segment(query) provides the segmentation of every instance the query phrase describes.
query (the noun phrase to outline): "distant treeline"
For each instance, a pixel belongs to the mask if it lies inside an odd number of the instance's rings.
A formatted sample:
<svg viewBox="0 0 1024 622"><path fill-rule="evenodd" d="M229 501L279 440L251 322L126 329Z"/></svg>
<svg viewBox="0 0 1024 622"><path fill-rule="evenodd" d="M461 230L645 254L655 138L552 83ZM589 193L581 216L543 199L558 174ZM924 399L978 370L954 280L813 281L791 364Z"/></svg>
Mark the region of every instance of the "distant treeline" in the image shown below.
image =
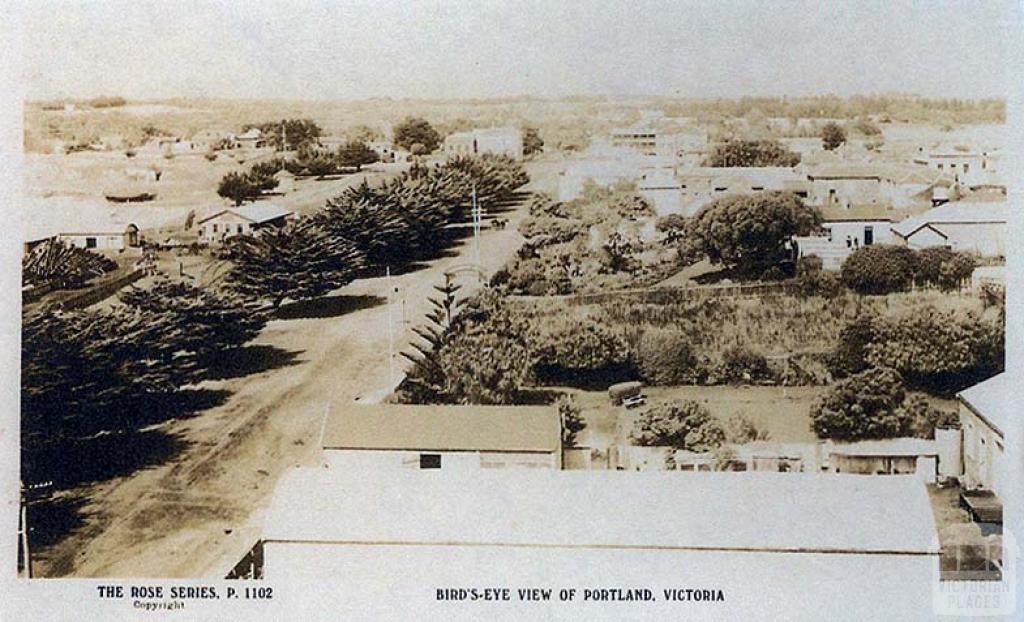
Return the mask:
<svg viewBox="0 0 1024 622"><path fill-rule="evenodd" d="M659 106L667 116L700 117L742 117L761 114L770 117L799 118L846 118L851 119L874 115L896 121L939 123L1005 123L1005 101L1001 99L924 98L915 96L889 95L854 96L846 98L830 95L801 98L773 97L745 97L737 99L722 99L666 100Z"/></svg>

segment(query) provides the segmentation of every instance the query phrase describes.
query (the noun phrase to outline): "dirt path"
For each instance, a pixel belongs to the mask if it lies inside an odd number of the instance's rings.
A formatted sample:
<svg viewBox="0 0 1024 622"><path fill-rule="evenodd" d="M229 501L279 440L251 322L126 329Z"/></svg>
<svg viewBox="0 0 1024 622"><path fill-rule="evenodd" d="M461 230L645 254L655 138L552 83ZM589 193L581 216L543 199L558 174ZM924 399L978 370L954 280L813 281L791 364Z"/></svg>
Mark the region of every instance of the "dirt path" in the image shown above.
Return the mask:
<svg viewBox="0 0 1024 622"><path fill-rule="evenodd" d="M209 383L210 388L230 391L227 401L194 417L167 424L164 429L190 444L187 449L166 463L91 487L84 492L88 502L79 510L85 520L72 534L42 554L35 562L36 576L184 577L223 576L258 538L261 516L278 477L285 469L318 460L318 433L325 410L343 408L357 398L385 394L400 377L403 358L398 355L414 338L411 328L427 312L427 300L446 269L468 263L476 252L471 237L454 248L453 252L421 269L387 279L376 278L357 281L309 309L305 317L272 320L254 343L298 354L291 364L246 377ZM483 230L481 263L488 274L500 267L523 242L515 228L524 211L523 205L504 216L511 220L506 230ZM395 371L389 373L388 316L393 326ZM468 273L460 278L466 295L479 285ZM396 291L390 305L386 303L389 288ZM331 306L348 310L339 315Z"/></svg>

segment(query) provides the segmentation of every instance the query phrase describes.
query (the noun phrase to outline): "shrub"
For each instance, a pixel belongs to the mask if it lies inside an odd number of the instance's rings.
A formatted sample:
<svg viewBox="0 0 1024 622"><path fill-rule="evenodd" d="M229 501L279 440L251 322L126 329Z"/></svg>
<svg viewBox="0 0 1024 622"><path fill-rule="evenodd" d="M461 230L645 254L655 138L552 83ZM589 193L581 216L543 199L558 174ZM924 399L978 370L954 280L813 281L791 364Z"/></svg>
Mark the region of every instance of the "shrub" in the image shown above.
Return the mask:
<svg viewBox="0 0 1024 622"><path fill-rule="evenodd" d="M792 167L800 163L800 154L787 150L779 141L769 140L731 140L724 143L716 145L703 165L713 167Z"/></svg>
<svg viewBox="0 0 1024 622"><path fill-rule="evenodd" d="M818 296L829 298L833 298L839 295L843 290L843 285L839 275L833 272L822 270L822 260L814 255L799 258L797 263L795 283L798 294L803 297Z"/></svg>
<svg viewBox="0 0 1024 622"><path fill-rule="evenodd" d="M890 367L900 372L912 385L948 395L1002 371L1005 366L1005 329L1001 322L986 321L972 313L941 312L930 309L894 318L885 318L874 323L875 332L870 343L865 347L865 360L869 365Z"/></svg>
<svg viewBox="0 0 1024 622"><path fill-rule="evenodd" d="M812 431L820 438L844 441L891 438L907 436L912 429L913 415L904 407L905 393L900 374L894 370L886 368L872 368L842 380L816 399L810 410Z"/></svg>
<svg viewBox="0 0 1024 622"><path fill-rule="evenodd" d="M562 426L562 443L563 447L577 447L577 435L586 427L586 423L581 415L581 410L579 406L571 396L563 395L556 402L556 407L559 413L560 419Z"/></svg>
<svg viewBox="0 0 1024 622"><path fill-rule="evenodd" d="M936 286L945 291L949 291L960 288L961 284L970 277L976 265L976 260L972 255L943 247L929 247L916 252L915 278L919 284Z"/></svg>
<svg viewBox="0 0 1024 622"><path fill-rule="evenodd" d="M694 373L697 360L691 348L690 341L678 331L652 328L644 331L640 339L637 357L639 370L644 380L652 385L671 385L688 383L694 381Z"/></svg>
<svg viewBox="0 0 1024 622"><path fill-rule="evenodd" d="M823 149L831 151L836 149L841 145L846 142L847 138L846 133L843 128L832 121L823 126L821 134Z"/></svg>
<svg viewBox="0 0 1024 622"><path fill-rule="evenodd" d="M768 378L770 374L765 356L745 346L739 345L728 348L723 352L722 373L724 380L731 382L749 382Z"/></svg>
<svg viewBox="0 0 1024 622"><path fill-rule="evenodd" d="M630 359L628 349L623 339L603 326L591 320L567 323L548 332L534 333L532 340L537 363L535 368L538 378L575 381L612 377L623 371Z"/></svg>
<svg viewBox="0 0 1024 622"><path fill-rule="evenodd" d="M913 282L915 267L915 257L913 251L907 247L888 245L873 245L858 248L844 261L841 271L842 283L857 293L869 295L878 295L907 290Z"/></svg>
<svg viewBox="0 0 1024 622"><path fill-rule="evenodd" d="M947 411L932 407L922 395L911 395L905 400L904 407L912 417L911 430L912 434L918 438L933 439L937 428L959 428L959 415L954 411Z"/></svg>
<svg viewBox="0 0 1024 622"><path fill-rule="evenodd" d="M720 422L701 404L692 400L677 400L648 408L636 419L630 438L637 444L643 446L669 446L678 449L700 452L709 451L721 446L725 440L725 432Z"/></svg>
<svg viewBox="0 0 1024 622"><path fill-rule="evenodd" d="M743 413L735 413L726 420L724 426L725 436L727 441L734 444L743 444L755 441L770 440L770 435L767 431L758 428L748 416Z"/></svg>
<svg viewBox="0 0 1024 622"><path fill-rule="evenodd" d="M877 340L876 317L870 314L862 313L844 325L840 332L838 344L836 348L826 361L831 373L839 377L844 377L862 371L868 367L867 356L867 347Z"/></svg>

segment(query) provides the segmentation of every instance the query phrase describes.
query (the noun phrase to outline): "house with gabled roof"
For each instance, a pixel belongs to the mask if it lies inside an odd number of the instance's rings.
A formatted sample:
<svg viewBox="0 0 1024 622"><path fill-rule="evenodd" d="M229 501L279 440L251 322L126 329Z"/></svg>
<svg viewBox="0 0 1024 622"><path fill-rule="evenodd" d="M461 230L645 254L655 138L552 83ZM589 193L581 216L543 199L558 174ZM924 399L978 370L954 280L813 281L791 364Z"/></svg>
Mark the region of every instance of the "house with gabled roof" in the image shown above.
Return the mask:
<svg viewBox="0 0 1024 622"><path fill-rule="evenodd" d="M255 235L259 230L269 227L283 226L295 216L294 212L270 203L256 203L238 207L222 209L198 221L197 223L200 242L209 244L223 241L227 238L237 235Z"/></svg>
<svg viewBox="0 0 1024 622"><path fill-rule="evenodd" d="M899 222L893 229L901 242L911 248L918 249L933 246L943 246L958 250L978 253L985 256L1005 256L1008 211L1006 202L984 202L956 201L941 205L915 217Z"/></svg>

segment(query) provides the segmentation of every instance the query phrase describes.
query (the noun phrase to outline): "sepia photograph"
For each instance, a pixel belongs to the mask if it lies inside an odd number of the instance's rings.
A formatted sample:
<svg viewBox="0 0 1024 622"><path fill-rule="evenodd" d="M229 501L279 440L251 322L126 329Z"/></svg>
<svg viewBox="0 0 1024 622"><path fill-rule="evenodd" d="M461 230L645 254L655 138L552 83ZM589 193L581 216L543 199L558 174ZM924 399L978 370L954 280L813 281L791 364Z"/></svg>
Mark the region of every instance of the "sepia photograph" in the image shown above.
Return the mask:
<svg viewBox="0 0 1024 622"><path fill-rule="evenodd" d="M385 1L43 0L4 8L6 106L3 160L10 286L5 332L4 486L7 526L1 619L111 619L918 620L1016 616L1022 420L1015 393L1017 298L1022 6L1015 1L614 1L462 0Z"/></svg>

